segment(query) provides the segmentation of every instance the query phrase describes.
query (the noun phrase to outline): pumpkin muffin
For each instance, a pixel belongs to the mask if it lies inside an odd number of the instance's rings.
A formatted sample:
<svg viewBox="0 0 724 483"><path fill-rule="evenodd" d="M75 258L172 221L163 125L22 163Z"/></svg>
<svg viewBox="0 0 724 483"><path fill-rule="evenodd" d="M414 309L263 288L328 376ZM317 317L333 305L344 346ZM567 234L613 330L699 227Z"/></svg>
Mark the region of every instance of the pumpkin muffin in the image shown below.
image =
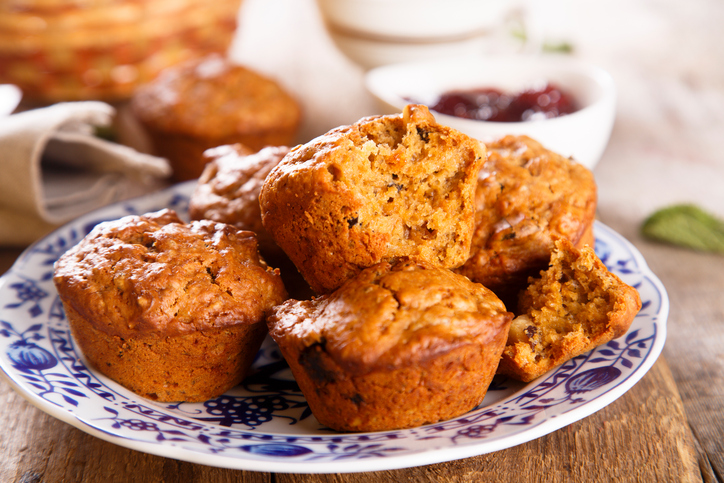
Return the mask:
<svg viewBox="0 0 724 483"><path fill-rule="evenodd" d="M85 356L100 372L140 395L158 401L203 401L221 394L241 381L252 362L267 332L265 318L267 311L286 298L286 292L277 271L267 266L259 257L254 233L237 230L229 225L207 221L183 223L173 211L165 210L140 216L131 216L99 224L77 245L64 254L55 264L54 280L74 337Z"/></svg>
<svg viewBox="0 0 724 483"><path fill-rule="evenodd" d="M528 277L536 274L547 266L555 238L560 237L567 238L575 246L594 245L593 226L597 201L596 184L592 173L584 166L544 148L540 143L526 136L508 136L487 145L488 159L479 174L476 195L475 229L469 258L458 272L492 289L508 304L513 304L518 292L525 288Z"/></svg>
<svg viewBox="0 0 724 483"><path fill-rule="evenodd" d="M278 83L243 66L235 64L219 55L210 55L167 69L154 81L138 89L134 94L131 105L132 112L148 133L156 154L167 158L173 167L175 180L198 179L204 168L203 151L222 145L240 143L254 151L270 146L293 144L301 118L301 111L297 102Z"/></svg>
<svg viewBox="0 0 724 483"><path fill-rule="evenodd" d="M259 202L259 194L263 183L269 173L283 158L290 151L287 146L267 147L255 153L240 144L220 146L206 151L203 155L208 161L189 202L189 214L191 219L198 220L207 219L230 224L241 230L254 231L257 235L260 250L264 255L273 254L280 250L263 226Z"/></svg>
<svg viewBox="0 0 724 483"><path fill-rule="evenodd" d="M539 278L531 278L529 287L520 295L517 313L521 314L513 320L498 372L522 381L528 382L571 359L626 333L641 306L640 296L634 288L624 283L599 260L590 245L578 250L566 238L556 241L548 269L541 272Z"/></svg>
<svg viewBox="0 0 724 483"><path fill-rule="evenodd" d="M270 335L277 343L317 420L322 424L339 431L374 431L407 428L453 418L472 409L481 403L497 368L513 314L507 312L502 302L488 289L448 270L405 261L392 266L384 262L364 270L333 293L304 301L289 300L274 309L268 320Z"/></svg>
<svg viewBox="0 0 724 483"><path fill-rule="evenodd" d="M437 267L450 268L462 265L468 257L474 221L474 195L477 175L485 158L485 148L477 141L451 128L438 124L424 105L407 105L402 114L365 118L349 126L342 126L292 150L268 176L262 188L260 202L264 226L297 267L312 288L318 293L329 293L365 268L381 262L407 258Z"/></svg>

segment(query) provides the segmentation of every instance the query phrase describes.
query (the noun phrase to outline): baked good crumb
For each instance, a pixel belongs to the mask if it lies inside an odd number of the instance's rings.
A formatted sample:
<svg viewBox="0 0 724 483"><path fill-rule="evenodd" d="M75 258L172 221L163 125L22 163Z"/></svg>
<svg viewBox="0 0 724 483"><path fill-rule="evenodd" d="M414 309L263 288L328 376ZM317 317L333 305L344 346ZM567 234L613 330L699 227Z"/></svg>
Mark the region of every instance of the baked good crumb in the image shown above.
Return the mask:
<svg viewBox="0 0 724 483"><path fill-rule="evenodd" d="M445 268L460 266L467 259L472 235L474 207L473 202L477 174L485 158L485 151L481 143L451 128L438 124L425 106L408 105L402 114L365 118L352 125L341 127L293 149L265 180L260 196L263 224L317 293L328 293L365 268L380 262L406 258Z"/></svg>
<svg viewBox="0 0 724 483"><path fill-rule="evenodd" d="M530 381L571 359L607 342L625 334L641 307L640 297L636 289L624 283L604 265L589 245L577 250L568 239L558 239L552 254L549 268L541 272L539 278L530 278L528 288L520 295L516 314L520 314L513 320L498 372L525 382Z"/></svg>

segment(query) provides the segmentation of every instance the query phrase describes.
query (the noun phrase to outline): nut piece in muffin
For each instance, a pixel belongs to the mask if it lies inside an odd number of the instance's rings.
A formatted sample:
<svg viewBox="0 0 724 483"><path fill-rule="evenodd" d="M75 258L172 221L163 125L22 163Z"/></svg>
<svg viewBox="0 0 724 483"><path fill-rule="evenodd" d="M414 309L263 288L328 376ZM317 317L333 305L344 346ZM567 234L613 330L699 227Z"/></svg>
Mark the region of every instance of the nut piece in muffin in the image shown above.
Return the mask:
<svg viewBox="0 0 724 483"><path fill-rule="evenodd" d="M544 148L541 144L526 136L507 136L487 145L488 159L479 174L476 195L475 231L473 236L470 257L458 272L492 289L509 305L514 306L517 293L526 286L527 278L545 268L549 261L555 238L562 237L569 239L575 246L594 245L593 228L597 199L596 184L592 173L584 166Z"/></svg>
<svg viewBox="0 0 724 483"><path fill-rule="evenodd" d="M640 296L634 288L624 283L601 262L589 245L577 250L568 239L556 240L548 269L540 273L540 278L531 278L529 287L519 296L517 317L513 321L498 372L522 381L528 382L571 359L609 341L625 334L641 307Z"/></svg>
<svg viewBox="0 0 724 483"><path fill-rule="evenodd" d="M204 169L203 151L222 145L240 143L255 152L269 145L292 145L302 116L299 104L278 83L247 68L233 63L218 55L211 55L168 68L157 79L135 91L131 104L132 112L148 133L156 153L169 159L176 180L197 179Z"/></svg>
<svg viewBox="0 0 724 483"><path fill-rule="evenodd" d="M263 224L317 293L328 293L365 268L380 262L406 258L443 268L458 267L468 258L474 220L474 197L477 175L485 158L484 146L479 142L451 128L438 124L424 105L407 105L402 114L365 118L349 126L342 126L292 150L265 180L260 196Z"/></svg>
<svg viewBox="0 0 724 483"><path fill-rule="evenodd" d="M430 267L402 260L393 266L384 262L364 270L332 293L307 301L289 300L275 308L267 320L271 337L276 341L317 420L322 424L339 431L374 431L413 427L452 418L469 411L481 403L497 368L513 314L508 312L501 301L488 289L446 269Z"/></svg>
<svg viewBox="0 0 724 483"><path fill-rule="evenodd" d="M255 153L240 144L215 147L206 151L203 156L209 160L189 201L189 216L195 220L209 219L233 225L238 229L252 231L257 234L260 252L265 255L279 250L272 238L263 227L259 202L259 194L263 183L269 173L290 150L285 146L267 147Z"/></svg>
<svg viewBox="0 0 724 483"><path fill-rule="evenodd" d="M140 395L157 401L202 401L218 396L241 381L252 362L267 332L265 318L267 312L286 298L286 292L277 271L269 267L259 258L255 235L225 224L208 221L183 223L173 211L164 210L140 216L130 216L98 225L77 245L60 257L55 266L54 280L74 337L85 356L100 372Z"/></svg>

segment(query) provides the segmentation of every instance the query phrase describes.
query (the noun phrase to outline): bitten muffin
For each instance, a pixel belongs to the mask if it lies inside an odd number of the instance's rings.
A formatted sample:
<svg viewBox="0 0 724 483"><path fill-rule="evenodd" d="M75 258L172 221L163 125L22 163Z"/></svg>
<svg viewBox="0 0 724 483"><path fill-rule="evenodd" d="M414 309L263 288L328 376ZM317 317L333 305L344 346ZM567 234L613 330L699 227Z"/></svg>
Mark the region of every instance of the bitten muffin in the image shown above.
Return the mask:
<svg viewBox="0 0 724 483"><path fill-rule="evenodd" d="M322 424L339 431L373 431L412 427L453 418L472 409L481 403L497 368L512 316L497 297L488 289L446 269L434 268L407 261L392 266L384 262L364 270L333 293L305 301L289 300L275 309L268 319L270 335L277 343L317 420Z"/></svg>
<svg viewBox="0 0 724 483"><path fill-rule="evenodd" d="M220 146L206 151L203 156L209 160L190 199L189 212L191 219L198 220L208 219L233 225L238 229L252 231L257 234L260 250L265 256L280 250L263 226L259 202L259 194L263 183L269 173L289 151L287 146L267 147L254 154L241 144Z"/></svg>
<svg viewBox="0 0 724 483"><path fill-rule="evenodd" d="M634 288L624 283L601 262L589 246L577 250L568 239L559 239L555 244L548 269L541 272L539 278L531 278L529 287L521 294L518 304L518 316L513 320L498 372L526 382L534 379L569 360L626 333L641 306L640 296Z"/></svg>
<svg viewBox="0 0 724 483"><path fill-rule="evenodd" d="M157 154L168 158L174 170L176 180L196 179L202 173L205 160L202 155L205 150L222 145L240 143L254 151L270 146L293 144L301 117L301 111L297 102L275 81L217 55L211 55L167 69L154 81L138 89L134 95L131 104L132 112L149 134L151 142Z"/></svg>
<svg viewBox="0 0 724 483"><path fill-rule="evenodd" d="M184 224L173 211L164 210L140 216L131 216L99 224L77 245L64 254L55 264L54 280L73 335L86 358L102 373L142 396L159 401L203 401L221 394L242 380L267 332L265 321L265 312L285 299L286 293L277 271L267 266L259 257L254 233L237 230L229 225L207 221Z"/></svg>
<svg viewBox="0 0 724 483"><path fill-rule="evenodd" d="M484 147L477 141L451 128L438 124L425 106L407 105L402 114L365 118L352 125L340 127L292 150L268 176L260 194L263 224L317 293L328 293L365 268L380 262L407 258L447 269L461 265L468 257L474 221L474 196L477 174L485 158Z"/></svg>
<svg viewBox="0 0 724 483"><path fill-rule="evenodd" d="M507 136L487 145L488 160L479 174L476 195L475 229L469 258L458 272L492 289L508 304L514 304L518 292L525 288L528 277L547 267L555 237L568 238L575 246L594 245L593 226L597 200L596 184L592 173L584 166L544 148L541 144L526 136Z"/></svg>

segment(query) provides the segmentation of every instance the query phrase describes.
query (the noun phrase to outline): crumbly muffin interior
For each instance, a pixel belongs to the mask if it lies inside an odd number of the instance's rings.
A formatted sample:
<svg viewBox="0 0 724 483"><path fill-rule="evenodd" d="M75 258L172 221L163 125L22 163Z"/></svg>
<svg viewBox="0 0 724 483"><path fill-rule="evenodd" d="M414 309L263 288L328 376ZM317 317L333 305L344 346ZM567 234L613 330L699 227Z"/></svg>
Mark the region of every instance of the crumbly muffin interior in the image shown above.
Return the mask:
<svg viewBox="0 0 724 483"><path fill-rule="evenodd" d="M518 309L520 315L515 318L511 326L507 345L517 345L519 356L525 355L528 362L537 363L556 356L556 351L561 343L579 340L586 343L608 329L609 323L609 315L615 308L616 300L613 295L614 279L604 276L594 269L594 259L584 251L578 257L574 251L556 250L553 254L549 269L543 272L541 277L533 282L521 296Z"/></svg>
<svg viewBox="0 0 724 483"><path fill-rule="evenodd" d="M432 255L439 260L444 260L467 243L461 234L470 232L460 226L465 221L456 215L471 208L469 198L465 196L465 178L472 171L464 168L484 155L460 144L444 130L430 128L436 120L425 110L411 108L405 110L404 115L389 122L369 122L360 125L361 143L349 150L349 157L342 163L329 164L328 169L335 182L343 183L355 198L366 200L358 209L343 213L351 230L356 228L391 234L389 247L392 257L405 255L422 250L436 250Z"/></svg>

